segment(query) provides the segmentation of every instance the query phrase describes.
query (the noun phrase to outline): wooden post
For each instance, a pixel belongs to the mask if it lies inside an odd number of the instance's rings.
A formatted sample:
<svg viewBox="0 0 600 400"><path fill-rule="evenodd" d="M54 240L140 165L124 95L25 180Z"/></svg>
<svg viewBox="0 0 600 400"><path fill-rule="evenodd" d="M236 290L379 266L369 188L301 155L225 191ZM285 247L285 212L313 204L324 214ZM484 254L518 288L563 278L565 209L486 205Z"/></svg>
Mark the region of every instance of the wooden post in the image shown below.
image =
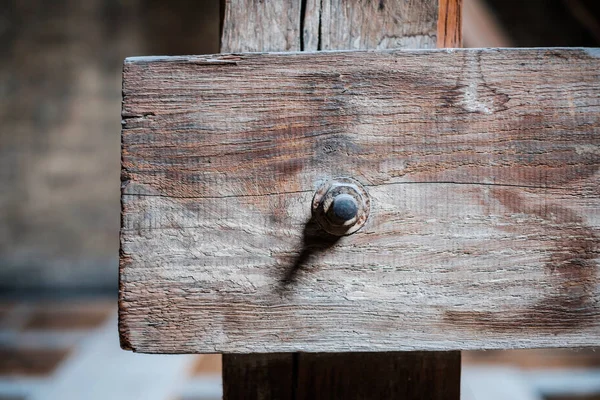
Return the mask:
<svg viewBox="0 0 600 400"><path fill-rule="evenodd" d="M224 355L223 364L223 377L224 399L279 399L283 400L356 399L399 399L410 400L433 399L460 399L460 352L393 352L391 353L333 353L311 354L305 353Z"/></svg>
<svg viewBox="0 0 600 400"><path fill-rule="evenodd" d="M599 192L600 54L597 49L460 49L456 50L370 51L228 54L206 56L129 58L124 64L122 154L122 213L120 267L120 328L122 348L151 353L224 353L225 399L404 398L458 399L461 349L597 346L600 340ZM438 18L439 10L458 10L455 5L425 0L378 2L329 0L296 2L239 0L226 3L222 44L226 51L409 47L459 42L460 14ZM342 193L356 203L356 221L366 224L349 236L336 236L340 213L323 212L330 195L340 199Z"/></svg>
<svg viewBox="0 0 600 400"><path fill-rule="evenodd" d="M384 0L375 1L313 0L278 0L266 2L254 0L230 0L225 2L221 52L307 51L360 49L460 47L462 42L461 19L461 0L421 0L408 2ZM460 351L446 352L340 353L328 354L256 354L223 356L223 383L225 400L250 399L416 399L460 399Z"/></svg>
<svg viewBox="0 0 600 400"><path fill-rule="evenodd" d="M224 4L224 17L222 33L221 52L225 53L240 52L344 50L405 48L409 49L447 47L462 47L462 19L461 14L462 0L416 0L412 1L380 0L376 1L356 0L285 0L269 1L247 0L227 0Z"/></svg>

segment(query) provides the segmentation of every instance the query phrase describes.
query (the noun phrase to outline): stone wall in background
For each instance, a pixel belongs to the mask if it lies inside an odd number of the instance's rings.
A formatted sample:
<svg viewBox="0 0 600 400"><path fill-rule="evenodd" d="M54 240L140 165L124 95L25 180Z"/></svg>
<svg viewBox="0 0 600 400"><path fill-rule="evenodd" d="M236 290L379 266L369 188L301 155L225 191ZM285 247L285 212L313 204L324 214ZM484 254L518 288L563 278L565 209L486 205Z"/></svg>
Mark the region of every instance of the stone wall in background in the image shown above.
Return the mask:
<svg viewBox="0 0 600 400"><path fill-rule="evenodd" d="M118 257L121 71L123 59L128 56L151 55L201 54L218 52L219 24L219 0L192 1L130 0L13 0L0 5L0 148L0 291L30 289L116 289Z"/></svg>

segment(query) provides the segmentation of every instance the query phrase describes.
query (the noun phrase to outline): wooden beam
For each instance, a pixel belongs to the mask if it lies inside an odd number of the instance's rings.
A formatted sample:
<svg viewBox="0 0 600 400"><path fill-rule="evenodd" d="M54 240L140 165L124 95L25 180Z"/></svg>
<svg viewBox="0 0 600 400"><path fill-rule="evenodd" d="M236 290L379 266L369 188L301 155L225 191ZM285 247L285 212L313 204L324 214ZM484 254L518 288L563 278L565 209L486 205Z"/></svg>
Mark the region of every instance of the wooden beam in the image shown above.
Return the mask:
<svg viewBox="0 0 600 400"><path fill-rule="evenodd" d="M308 0L307 5L307 11L304 26L304 40L306 44L305 50L342 50L405 48L435 48L438 13L437 1L425 0L417 0L408 2L391 0L365 1L325 0Z"/></svg>
<svg viewBox="0 0 600 400"><path fill-rule="evenodd" d="M439 9L437 29L437 48L457 48L462 47L463 34L462 30L463 26L462 20L463 8L463 0L439 0Z"/></svg>
<svg viewBox="0 0 600 400"><path fill-rule="evenodd" d="M448 18L443 14L449 9L442 4L436 16L437 0L413 1L409 3L382 0L369 2L330 0L302 0L297 14L298 2L294 2L291 6L296 8L296 13L283 20L273 19L266 30L255 22L259 18L248 18L246 1L229 2L227 6L232 16L226 20L224 25L237 30L237 34L224 36L223 51L236 51L249 48L246 36L265 35L259 40L250 40L251 51L363 49L405 47L431 48L435 46L435 27L438 16L446 22L441 35L452 36L453 28L460 33L460 19ZM449 355L437 354L422 356L409 354L392 356L379 354L360 355L360 364L350 371L344 367L349 356L338 354L328 354L320 357L321 363L341 372L346 388L351 388L354 396L368 388L370 395L363 394L362 398L384 398L384 392L374 389L382 387L365 381L364 376L372 376L373 366L380 366L376 380L381 384L404 388L404 398L411 398L410 392L420 398L429 397L434 398L438 388L442 386L447 394L446 399L458 398L459 378L445 386L440 381L444 372L430 376L426 386L410 384L410 376L398 374L391 361L403 359L410 370L426 370L426 366L434 362L445 368L460 370L460 353L456 352ZM310 356L297 354L289 357L285 369L280 362L271 360L269 356L255 354L242 357L247 361L241 363L233 356L225 356L225 370L244 371L242 367L249 362L262 365L262 370L272 368L291 371L310 377L320 376L324 373L311 363L297 364L301 356L305 360ZM273 391L271 383L262 379L262 371L241 374L229 373L224 376L225 397L245 399L253 394ZM318 393L325 398L341 397L337 385L320 383ZM271 14L273 7L281 7L277 2L259 2L258 7L270 10L258 10L263 15ZM252 391L245 388L235 394L227 392L239 390L244 378L253 383ZM290 391L294 399L304 398L302 394ZM258 3L250 2L255 8ZM446 376L454 376L451 371ZM344 398L354 398L346 394ZM454 3L461 0L448 0ZM450 396L455 391L457 396ZM282 398L282 396L266 396Z"/></svg>
<svg viewBox="0 0 600 400"><path fill-rule="evenodd" d="M369 1L323 0L261 1L255 0L226 0L221 52L327 50L413 48L457 47L461 47L462 40L461 21L461 0L430 0L394 1L387 0Z"/></svg>
<svg viewBox="0 0 600 400"><path fill-rule="evenodd" d="M297 355L293 353L281 353L277 354L247 354L223 355L223 400L235 400L239 399L252 400L272 399L285 400L300 400L294 393L297 388L297 367L295 363Z"/></svg>
<svg viewBox="0 0 600 400"><path fill-rule="evenodd" d="M489 348L587 346L600 344L599 274L600 230L600 60L597 50L576 49L452 50L230 55L127 60L124 69L121 271L121 327L125 346L144 352L311 352L480 349ZM310 222L311 199L323 180L347 175L363 183L371 197L371 215L359 232L342 238L329 248L320 231Z"/></svg>
<svg viewBox="0 0 600 400"><path fill-rule="evenodd" d="M396 399L417 400L424 399L459 399L460 365L460 352L396 352L394 353L368 353L316 354L298 353L272 354L224 355L224 382L232 383L224 386L224 400L241 399L290 399L303 400L336 399Z"/></svg>
<svg viewBox="0 0 600 400"><path fill-rule="evenodd" d="M302 0L271 1L254 0L225 0L223 5L224 15L221 44L221 52L291 51L301 51L301 36L300 34L302 5Z"/></svg>

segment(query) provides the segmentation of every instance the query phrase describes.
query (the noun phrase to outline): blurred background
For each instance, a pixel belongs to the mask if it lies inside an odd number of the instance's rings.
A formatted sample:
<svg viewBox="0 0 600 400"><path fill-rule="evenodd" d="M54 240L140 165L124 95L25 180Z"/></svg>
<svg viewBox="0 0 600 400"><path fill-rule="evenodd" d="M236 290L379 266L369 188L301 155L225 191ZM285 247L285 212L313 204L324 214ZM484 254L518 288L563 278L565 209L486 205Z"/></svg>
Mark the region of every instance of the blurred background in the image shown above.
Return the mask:
<svg viewBox="0 0 600 400"><path fill-rule="evenodd" d="M219 49L220 0L13 0L0 0L0 227L0 399L220 399L220 356L149 356L128 354L118 348L116 317L118 266L121 74L122 61L127 56L218 53ZM600 399L600 352L564 350L549 350L464 353L465 399ZM464 42L466 47L600 46L600 0L464 0Z"/></svg>

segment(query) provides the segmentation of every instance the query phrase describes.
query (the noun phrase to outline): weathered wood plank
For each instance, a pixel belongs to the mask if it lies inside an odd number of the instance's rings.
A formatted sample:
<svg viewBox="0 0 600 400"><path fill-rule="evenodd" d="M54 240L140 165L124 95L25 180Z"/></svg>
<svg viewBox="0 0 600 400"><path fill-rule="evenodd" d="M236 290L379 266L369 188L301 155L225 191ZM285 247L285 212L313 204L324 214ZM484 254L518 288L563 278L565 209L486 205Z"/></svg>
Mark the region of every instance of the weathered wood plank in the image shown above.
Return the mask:
<svg viewBox="0 0 600 400"><path fill-rule="evenodd" d="M426 399L458 399L460 386L460 352L394 352L390 353L372 353L316 354L303 353L228 355L224 355L224 382L231 383L224 386L224 400L250 399L286 399L307 400L330 399L404 399L409 400Z"/></svg>
<svg viewBox="0 0 600 400"><path fill-rule="evenodd" d="M320 356L317 364L308 362L298 363L298 360L317 357L301 354L285 357L278 355L276 359L260 354L247 355L240 358L233 356L225 356L224 363L225 373L223 382L226 399L267 398L316 398L311 393L298 393L295 389L309 387L323 398L391 398L392 388L401 393L398 387L402 387L405 393L412 393L419 398L429 398L438 392L443 375L442 368L423 385L407 384L412 376L401 374L394 368L389 368L401 357L373 353L353 356L351 361L346 354L329 354ZM327 49L374 48L388 48L403 44L432 48L434 42L430 40L415 41L415 36L422 37L422 32L432 33L431 13L424 12L435 8L438 0L428 0L426 10L419 1L408 4L397 2L379 2L311 0L302 0L300 7L300 28L295 18L289 18L283 22L292 24L286 32L301 36L299 42L301 50L320 50L324 45ZM264 36L259 40L253 40L249 47L244 35L232 41L232 35L226 36L228 50L244 48L253 51L276 50L290 50L290 40L281 41L281 35L275 37L281 30L281 24L257 25L240 14L240 4L228 3L228 7L237 7L237 19L228 18L225 26L243 24L246 31ZM424 371L434 358L441 367L449 369L447 376L453 377L455 371L460 369L460 353L456 352L445 356L441 354L420 357L416 355L403 355L402 359L407 362L406 367L412 371ZM459 398L460 379L446 384L443 391L447 392L445 399ZM341 375L329 374L327 381L315 382L313 378L326 376L321 367L326 365ZM270 392L289 388L288 396ZM264 377L278 376L283 371L286 375L281 379L271 380ZM377 385L365 380L365 376L375 377L375 369ZM344 364L349 361L360 362L350 369ZM262 3L261 7L282 7L278 4ZM350 393L341 396L341 383ZM247 368L247 364L260 366L260 368ZM297 376L305 377L299 386ZM451 28L444 28L441 35L445 35ZM290 371L294 382L288 380ZM446 12L441 4L440 13ZM448 21L441 13L439 18Z"/></svg>
<svg viewBox="0 0 600 400"><path fill-rule="evenodd" d="M462 39L461 24L461 0L428 0L397 1L383 0L374 1L320 0L269 1L247 0L226 0L221 52L276 51L354 50L365 49L421 48L450 47L460 47Z"/></svg>
<svg viewBox="0 0 600 400"><path fill-rule="evenodd" d="M435 48L437 40L438 6L438 0L393 1L389 0L368 1L322 0L308 0L304 22L304 38L305 50L341 50L408 48Z"/></svg>
<svg viewBox="0 0 600 400"><path fill-rule="evenodd" d="M595 49L526 49L522 50L445 50L246 55L127 60L124 69L121 271L121 333L124 346L145 352L228 352L436 350L593 345L600 344L599 273L600 185L600 59ZM325 249L319 231L309 222L311 197L321 182L334 176L352 176L366 186L371 196L371 214L364 228ZM303 247L311 256L296 266Z"/></svg>
<svg viewBox="0 0 600 400"><path fill-rule="evenodd" d="M285 51L301 51L301 37L300 33L301 21L301 8L302 0L279 1L249 0L224 0L224 14L221 45L221 52Z"/></svg>

